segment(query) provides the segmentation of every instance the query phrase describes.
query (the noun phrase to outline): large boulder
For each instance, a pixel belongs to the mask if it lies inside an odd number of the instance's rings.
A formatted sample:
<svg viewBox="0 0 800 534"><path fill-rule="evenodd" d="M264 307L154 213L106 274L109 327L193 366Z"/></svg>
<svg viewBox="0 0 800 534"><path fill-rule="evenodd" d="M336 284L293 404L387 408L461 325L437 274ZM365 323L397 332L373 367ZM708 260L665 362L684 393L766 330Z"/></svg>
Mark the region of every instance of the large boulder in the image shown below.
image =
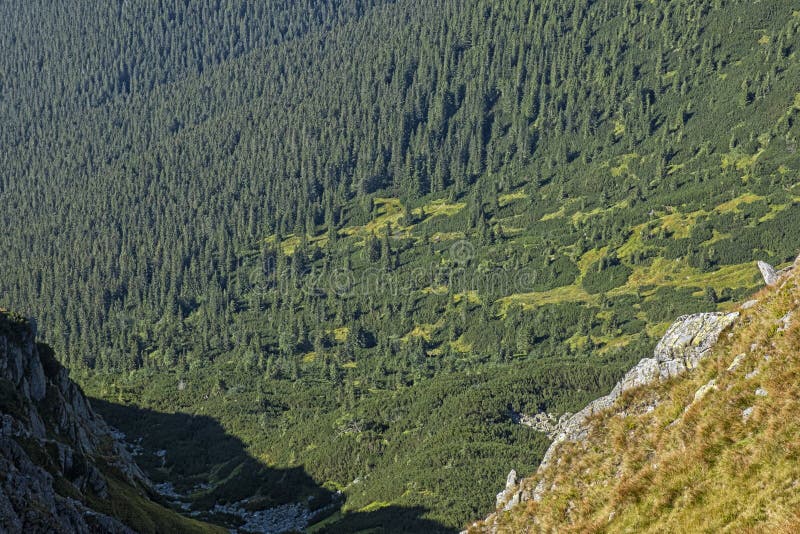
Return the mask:
<svg viewBox="0 0 800 534"><path fill-rule="evenodd" d="M779 275L771 265L767 263L759 260L757 264L766 285L771 286L777 282Z"/></svg>

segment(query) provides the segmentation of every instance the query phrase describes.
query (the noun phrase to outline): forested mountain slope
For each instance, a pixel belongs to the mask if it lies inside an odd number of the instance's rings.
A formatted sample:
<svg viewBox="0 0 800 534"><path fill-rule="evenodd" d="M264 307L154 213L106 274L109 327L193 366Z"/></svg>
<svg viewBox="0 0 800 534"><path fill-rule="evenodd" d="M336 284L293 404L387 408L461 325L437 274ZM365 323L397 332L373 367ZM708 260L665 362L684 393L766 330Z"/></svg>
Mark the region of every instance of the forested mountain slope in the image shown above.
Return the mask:
<svg viewBox="0 0 800 534"><path fill-rule="evenodd" d="M471 528L474 532L665 532L749 531L794 532L800 527L797 454L798 410L798 325L796 317L800 294L797 271L781 278L775 287L762 291L744 305L733 326L689 373L625 391L613 404L584 421L581 439L569 438L554 451L546 467L520 485L525 501Z"/></svg>
<svg viewBox="0 0 800 534"><path fill-rule="evenodd" d="M252 456L273 467L304 467L317 483L346 494L345 511L376 511L389 504L419 509L449 529L491 510L494 494L511 465L531 473L547 446L547 437L515 423L515 413L572 411L608 390L631 365L648 353L674 316L715 307L725 308L758 285L753 260L789 261L800 247L796 198L799 78L796 45L800 14L792 2L699 1L494 2L466 0L325 3L126 2L109 5L82 0L61 10L44 3L5 2L0 13L9 23L0 32L0 104L1 298L5 304L39 317L42 333L94 396L159 411L208 414L246 443ZM181 458L170 458L150 475L167 479L178 475ZM220 483L211 464L202 476L211 484Z"/></svg>

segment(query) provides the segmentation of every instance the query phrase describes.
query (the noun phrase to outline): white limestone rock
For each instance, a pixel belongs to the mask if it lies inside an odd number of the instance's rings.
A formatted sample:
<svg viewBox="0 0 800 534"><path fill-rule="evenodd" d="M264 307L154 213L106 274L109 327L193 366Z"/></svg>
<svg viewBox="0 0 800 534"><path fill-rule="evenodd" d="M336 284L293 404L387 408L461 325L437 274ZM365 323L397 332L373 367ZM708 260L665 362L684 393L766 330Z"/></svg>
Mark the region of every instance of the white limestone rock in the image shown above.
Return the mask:
<svg viewBox="0 0 800 534"><path fill-rule="evenodd" d="M735 371L742 363L746 357L746 353L741 353L735 357L733 361L727 369L730 372Z"/></svg>
<svg viewBox="0 0 800 534"><path fill-rule="evenodd" d="M778 281L779 275L771 265L767 263L759 260L757 264L765 283L768 286L772 286Z"/></svg>
<svg viewBox="0 0 800 534"><path fill-rule="evenodd" d="M517 473L513 468L508 474L504 490L497 494L496 499L496 507L499 508L507 504L514 493L517 485Z"/></svg>

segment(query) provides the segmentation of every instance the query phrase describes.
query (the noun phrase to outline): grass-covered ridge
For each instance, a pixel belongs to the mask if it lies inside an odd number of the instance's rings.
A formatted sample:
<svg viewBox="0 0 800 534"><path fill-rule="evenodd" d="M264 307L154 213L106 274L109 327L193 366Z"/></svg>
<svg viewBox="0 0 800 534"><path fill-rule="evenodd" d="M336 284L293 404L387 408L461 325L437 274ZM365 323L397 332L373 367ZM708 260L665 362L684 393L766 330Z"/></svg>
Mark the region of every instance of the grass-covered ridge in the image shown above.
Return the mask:
<svg viewBox="0 0 800 534"><path fill-rule="evenodd" d="M693 372L666 382L627 392L613 408L593 418L586 442L563 444L547 471L525 483L532 488L541 476L550 481L540 502L527 502L501 517L499 532L519 532L523 530L571 532L658 532L669 531L702 532L727 530L793 532L800 526L800 497L796 485L799 476L797 434L800 430L798 407L800 324L796 319L800 292L797 274L793 274L777 288L768 288L754 295L757 304L743 311L730 336L723 336L711 355ZM655 410L645 410L656 402Z"/></svg>

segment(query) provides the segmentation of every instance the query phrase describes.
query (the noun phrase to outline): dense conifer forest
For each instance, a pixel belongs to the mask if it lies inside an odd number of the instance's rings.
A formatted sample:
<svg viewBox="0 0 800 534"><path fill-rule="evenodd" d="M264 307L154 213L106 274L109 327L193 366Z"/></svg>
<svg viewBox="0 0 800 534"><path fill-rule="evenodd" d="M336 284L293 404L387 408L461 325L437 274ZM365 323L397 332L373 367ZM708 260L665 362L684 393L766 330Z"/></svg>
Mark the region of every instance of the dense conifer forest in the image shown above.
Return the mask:
<svg viewBox="0 0 800 534"><path fill-rule="evenodd" d="M757 287L754 259L785 263L800 249L797 139L800 131L799 7L788 0L563 1L405 0L272 2L75 0L64 5L39 1L0 3L0 221L0 304L29 313L80 384L95 397L164 413L212 416L265 467L303 468L319 487L343 492L344 504L324 529L366 528L374 511L414 509L447 531L489 511L509 469L531 472L547 446L547 436L515 423L513 413L572 412L611 388L626 369L646 354L676 315L724 307ZM150 465L150 476L188 487L202 479L218 485L196 501L242 499L229 483L239 473L232 465L206 464L197 447L166 429L168 462ZM156 444L146 420L127 421L108 412L111 423ZM273 479L254 477L247 488L268 499L285 490Z"/></svg>

